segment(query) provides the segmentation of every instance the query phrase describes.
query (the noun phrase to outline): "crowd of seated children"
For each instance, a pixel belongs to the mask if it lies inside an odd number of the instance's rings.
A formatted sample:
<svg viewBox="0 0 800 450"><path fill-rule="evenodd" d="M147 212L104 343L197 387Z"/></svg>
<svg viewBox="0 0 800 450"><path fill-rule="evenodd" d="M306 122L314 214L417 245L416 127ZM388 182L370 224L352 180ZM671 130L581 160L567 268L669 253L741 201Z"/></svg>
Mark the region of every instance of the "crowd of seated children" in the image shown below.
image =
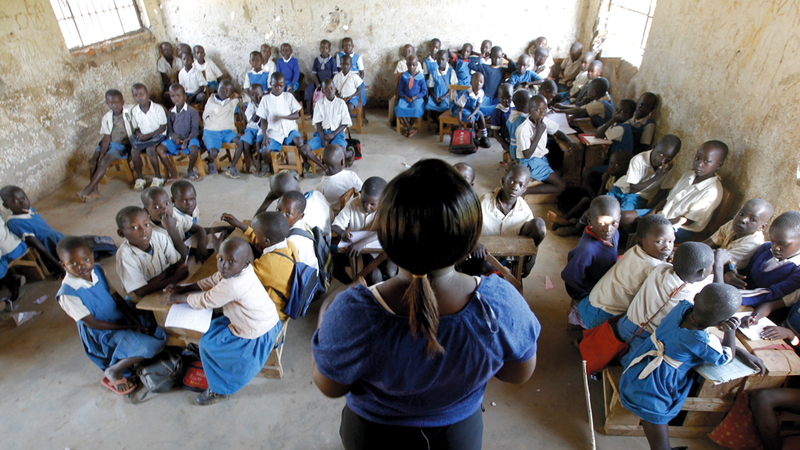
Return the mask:
<svg viewBox="0 0 800 450"><path fill-rule="evenodd" d="M283 43L280 47L280 57L276 63L276 70L284 76L286 83L285 91L292 94L299 89L300 72L298 59L292 56L293 50L289 43Z"/></svg>
<svg viewBox="0 0 800 450"><path fill-rule="evenodd" d="M125 290L130 298L134 300L164 289L167 285L181 281L188 276L188 269L172 242L169 236L165 233L155 231L146 210L136 206L128 206L120 210L116 216L117 234L124 239L116 254L116 271Z"/></svg>
<svg viewBox="0 0 800 450"><path fill-rule="evenodd" d="M602 62L599 66L599 71L597 71L598 66L595 65L594 77L589 79L589 74L592 63L595 61L596 55L593 51L588 51L583 54L578 75L575 78L571 87L568 91L561 93L561 97L564 99L570 99L577 98L585 85L590 81L602 74Z"/></svg>
<svg viewBox="0 0 800 450"><path fill-rule="evenodd" d="M674 253L672 264L664 263L652 270L631 302L625 316L617 322L616 330L622 341L626 342L631 341L631 349L648 339L671 309L682 300L690 300L705 286L712 282L723 283L723 267L729 261L729 256L725 250L719 249L715 251L703 243L688 242L678 246Z"/></svg>
<svg viewBox="0 0 800 450"><path fill-rule="evenodd" d="M124 300L110 284L103 268L95 262L92 251L82 237L68 236L57 244L57 254L66 273L56 297L60 306L77 324L80 338L87 357L105 372L100 384L119 395L127 395L135 389L136 382L128 379L133 375L132 365L155 356L166 346L167 337L163 329L157 326L151 312L138 312L132 302Z"/></svg>
<svg viewBox="0 0 800 450"><path fill-rule="evenodd" d="M0 287L8 291L8 296L3 295L4 304L4 312L10 312L12 309L12 302L17 300L23 292L21 290L26 281L24 276L21 275L9 268L10 263L24 255L28 249L26 244L18 237L13 233L9 231L4 221L0 217Z"/></svg>
<svg viewBox="0 0 800 450"><path fill-rule="evenodd" d="M483 86L484 96L480 106L480 111L485 116L490 116L493 110L498 102L496 96L498 87L503 81L504 75L508 72L513 72L517 71L517 65L506 56L501 47L496 46L491 48L490 59L488 63L481 59L475 59L469 62L469 68L476 73L481 73L484 77L484 82ZM508 66L502 66L503 60L508 60Z"/></svg>
<svg viewBox="0 0 800 450"><path fill-rule="evenodd" d="M337 214L332 224L332 232L340 236L343 241L350 243L345 252L347 256L358 256L367 245L378 240L374 222L375 214L379 205L380 197L387 183L384 179L377 177L370 177L364 183L360 194L350 199L343 209ZM366 280L369 285L376 284L392 277L397 274L397 268L391 261L386 260L377 267L372 273L368 274ZM355 240L352 232L366 231L370 232L360 239ZM370 255L362 255L364 266L368 265L374 258ZM342 266L346 265L346 258L337 258L334 262L335 267L337 263Z"/></svg>
<svg viewBox="0 0 800 450"><path fill-rule="evenodd" d="M218 83L223 74L219 67L215 64L213 60L206 58L205 49L200 45L195 45L192 50L194 61L193 65L197 70L201 72L207 84L209 93L214 93L218 87Z"/></svg>
<svg viewBox="0 0 800 450"><path fill-rule="evenodd" d="M187 102L190 104L204 104L207 99L206 90L207 82L201 70L194 66L194 58L191 52L187 52L182 54L181 58L184 66L178 74L179 84L183 86L187 95Z"/></svg>
<svg viewBox="0 0 800 450"><path fill-rule="evenodd" d="M470 127L476 131L477 141L478 145L484 148L489 148L491 145L488 139L488 132L485 118L481 110L481 106L485 98L483 89L484 79L484 74L477 72L472 75L469 88L461 91L459 95L450 108L451 113L459 120L459 127L464 128Z"/></svg>
<svg viewBox="0 0 800 450"><path fill-rule="evenodd" d="M570 309L570 321L572 325L585 327L577 313L576 305L588 295L597 283L616 262L618 253L619 233L618 229L620 212L619 204L614 198L607 196L599 196L591 201L588 213L588 224L575 248L568 253L567 263L561 274L566 290L572 301Z"/></svg>
<svg viewBox="0 0 800 450"><path fill-rule="evenodd" d="M447 51L440 49L436 55L436 65L428 75L428 97L425 103L425 109L435 128L438 131L439 116L450 108L450 86L458 83L455 69L449 64ZM411 69L405 73L412 74ZM402 83L405 77L404 75L400 82Z"/></svg>
<svg viewBox="0 0 800 450"><path fill-rule="evenodd" d="M223 143L232 143L238 147L240 139L236 131L235 118L235 112L238 106L237 95L233 89L232 83L227 79L220 81L218 92L210 96L203 111L203 141L207 150L208 175L214 175L218 173L215 161ZM239 175L235 165L232 164L225 174L236 179ZM189 176L193 181L199 179L195 172L190 172Z"/></svg>
<svg viewBox="0 0 800 450"><path fill-rule="evenodd" d="M748 266L751 258L757 250L764 242L764 231L774 212L773 206L768 201L761 199L750 199L741 207L732 220L723 225L709 238L703 241L713 249L720 248L727 250L731 258L730 263L738 269L743 269Z"/></svg>
<svg viewBox="0 0 800 450"><path fill-rule="evenodd" d="M155 174L150 184L154 186L162 186L165 181L161 176L160 165L156 149L166 137L167 125L167 117L164 107L151 101L146 86L140 83L132 84L132 94L137 104L131 109L131 124L134 132L130 138L131 147L131 160L133 164L136 177L133 190L142 191L147 185L142 172L143 163L141 157L141 152L145 152L150 160Z"/></svg>
<svg viewBox="0 0 800 450"><path fill-rule="evenodd" d="M213 404L238 391L256 376L265 364L282 328L279 313L258 276L251 248L246 241L240 238L231 237L225 240L219 248L216 273L191 285L181 286L171 285L166 288L170 292L169 303L187 303L194 309L222 308L223 315L212 320L210 327L203 335L199 343L200 356L209 388L197 396L196 403L202 406Z"/></svg>
<svg viewBox="0 0 800 450"><path fill-rule="evenodd" d="M687 240L695 233L703 231L710 221L714 212L721 202L723 195L723 188L720 180L716 173L722 166L728 154L728 149L727 145L719 141L712 140L704 143L698 149L693 162L693 168L682 176L670 191L667 197L651 209L671 221L676 230L676 242L681 243Z"/></svg>
<svg viewBox="0 0 800 450"><path fill-rule="evenodd" d="M419 118L420 122L425 111L425 98L428 91L424 75L416 71L418 58L415 54L408 57L407 64L409 68L407 72L403 73L400 78L398 88L398 101L395 107L395 117L405 126L404 136L409 138L417 133L414 124Z"/></svg>
<svg viewBox="0 0 800 450"><path fill-rule="evenodd" d="M315 100L314 101L315 93L319 98L324 95L322 82L327 79L331 79L338 71L336 60L331 54L331 43L327 40L321 40L319 49L320 53L314 60L312 64L311 75L311 81L304 91L305 111L307 115L311 114L314 110Z"/></svg>
<svg viewBox="0 0 800 450"><path fill-rule="evenodd" d="M562 98L566 99L562 103L566 105L583 106L591 101L587 98L589 83L593 80L602 76L604 66L602 61L598 60L593 60L588 66L586 73L586 82L576 92L574 96L571 89L568 95ZM557 102L559 97L557 96Z"/></svg>
<svg viewBox="0 0 800 450"><path fill-rule="evenodd" d="M334 144L329 144L323 150L323 159L325 170L325 174L315 188L315 190L321 193L327 200L335 216L341 210L340 199L348 190L354 189L357 194L362 190L363 183L357 174L350 170L344 168L345 160L345 153L343 148Z"/></svg>
<svg viewBox="0 0 800 450"><path fill-rule="evenodd" d="M196 242L196 257L199 262L203 262L208 258L207 243L207 236L204 228L194 222L190 216L177 212L172 199L162 187L151 187L142 192L141 199L144 208L148 214L154 231L163 233L168 235L175 249L181 255L181 260L185 260L189 253L186 241L189 236L195 236Z"/></svg>
<svg viewBox="0 0 800 450"><path fill-rule="evenodd" d="M529 48L527 53L532 57L533 63L532 69L540 75L544 80L550 77L551 68L556 64L550 54L547 38L543 36L535 38L533 45Z"/></svg>

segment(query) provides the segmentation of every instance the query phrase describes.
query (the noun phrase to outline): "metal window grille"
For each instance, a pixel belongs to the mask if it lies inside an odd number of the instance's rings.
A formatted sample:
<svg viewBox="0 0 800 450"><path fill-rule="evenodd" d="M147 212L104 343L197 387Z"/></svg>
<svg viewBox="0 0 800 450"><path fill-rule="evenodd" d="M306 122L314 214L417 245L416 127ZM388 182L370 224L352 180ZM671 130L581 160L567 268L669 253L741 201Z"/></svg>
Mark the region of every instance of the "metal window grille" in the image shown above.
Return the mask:
<svg viewBox="0 0 800 450"><path fill-rule="evenodd" d="M142 23L134 0L50 0L64 38L69 49L75 49L138 31L142 29Z"/></svg>
<svg viewBox="0 0 800 450"><path fill-rule="evenodd" d="M604 56L621 57L639 67L645 49L656 6L656 0L609 0L608 5L607 19L605 27L607 34L603 47Z"/></svg>

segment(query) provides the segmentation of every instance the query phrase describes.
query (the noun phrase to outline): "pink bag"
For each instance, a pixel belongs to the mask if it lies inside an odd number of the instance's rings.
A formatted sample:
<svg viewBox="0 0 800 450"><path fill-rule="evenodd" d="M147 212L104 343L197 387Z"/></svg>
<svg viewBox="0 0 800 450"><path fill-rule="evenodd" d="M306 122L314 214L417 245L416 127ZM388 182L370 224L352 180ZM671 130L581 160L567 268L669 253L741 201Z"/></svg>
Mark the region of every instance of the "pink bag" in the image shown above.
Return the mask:
<svg viewBox="0 0 800 450"><path fill-rule="evenodd" d="M317 88L314 92L312 99L312 107L320 100L322 100L325 96L321 88Z"/></svg>

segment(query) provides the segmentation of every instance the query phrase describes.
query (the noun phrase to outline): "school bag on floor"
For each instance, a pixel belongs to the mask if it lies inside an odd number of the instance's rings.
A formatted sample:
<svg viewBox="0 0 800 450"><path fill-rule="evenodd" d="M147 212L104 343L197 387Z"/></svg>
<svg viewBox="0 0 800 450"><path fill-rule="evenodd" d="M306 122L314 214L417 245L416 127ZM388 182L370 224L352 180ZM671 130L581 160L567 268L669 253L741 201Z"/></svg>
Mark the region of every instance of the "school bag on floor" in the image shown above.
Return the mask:
<svg viewBox="0 0 800 450"><path fill-rule="evenodd" d="M170 350L164 350L158 356L153 359L149 360L148 364L140 366L136 371L139 378L144 386L137 394L141 391L141 396L137 399L131 397L132 403L140 403L144 401L146 397L150 392L159 393L167 392L180 383L184 372L184 368L183 361L180 355Z"/></svg>
<svg viewBox="0 0 800 450"><path fill-rule="evenodd" d="M347 133L348 131L348 136L346 140L347 143L346 154L349 153L353 155L353 160L358 160L362 159L360 140L353 139L348 128ZM352 166L352 161L348 166L348 167Z"/></svg>
<svg viewBox="0 0 800 450"><path fill-rule="evenodd" d="M285 302L284 311L290 318L294 319L305 315L306 311L316 295L318 283L318 276L316 270L304 263L299 262L295 259L294 255L288 256L282 253L277 254L291 260L294 265L292 272L288 298L276 290L276 294Z"/></svg>
<svg viewBox="0 0 800 450"><path fill-rule="evenodd" d="M471 128L464 129L453 129L450 134L449 152L456 154L472 154L477 152L478 146L476 142L476 136L475 131Z"/></svg>
<svg viewBox="0 0 800 450"><path fill-rule="evenodd" d="M331 282L333 269L332 258L329 245L322 230L318 227L311 228L306 224L304 229L296 228L291 228L290 235L297 235L313 240L315 254L318 264L318 277L317 294L321 296L326 292Z"/></svg>

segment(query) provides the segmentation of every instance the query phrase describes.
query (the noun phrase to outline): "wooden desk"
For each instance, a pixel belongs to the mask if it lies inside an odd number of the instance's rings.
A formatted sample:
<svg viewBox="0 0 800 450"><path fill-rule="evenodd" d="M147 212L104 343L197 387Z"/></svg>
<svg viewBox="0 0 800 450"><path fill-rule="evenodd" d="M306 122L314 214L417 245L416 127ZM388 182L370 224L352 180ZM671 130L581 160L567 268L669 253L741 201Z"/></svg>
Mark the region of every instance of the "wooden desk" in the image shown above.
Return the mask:
<svg viewBox="0 0 800 450"><path fill-rule="evenodd" d="M480 238L480 242L485 246L488 254L487 261L498 271L504 274L504 278L512 284L522 295L523 291L522 278L523 261L525 257L536 255L538 250L532 239L524 236L488 236ZM501 264L497 258L513 258L510 271Z"/></svg>
<svg viewBox="0 0 800 450"><path fill-rule="evenodd" d="M606 165L608 158L610 149L610 145L593 145L587 146L582 143L576 134L568 135L571 142L579 144L581 148L580 150L569 150L568 143L562 140L556 139L557 143L564 153L564 160L562 178L569 187L589 187L583 185L586 181L585 171L595 166ZM589 118L583 118L579 119L571 119L579 129L580 127L584 134L594 134L596 131Z"/></svg>

